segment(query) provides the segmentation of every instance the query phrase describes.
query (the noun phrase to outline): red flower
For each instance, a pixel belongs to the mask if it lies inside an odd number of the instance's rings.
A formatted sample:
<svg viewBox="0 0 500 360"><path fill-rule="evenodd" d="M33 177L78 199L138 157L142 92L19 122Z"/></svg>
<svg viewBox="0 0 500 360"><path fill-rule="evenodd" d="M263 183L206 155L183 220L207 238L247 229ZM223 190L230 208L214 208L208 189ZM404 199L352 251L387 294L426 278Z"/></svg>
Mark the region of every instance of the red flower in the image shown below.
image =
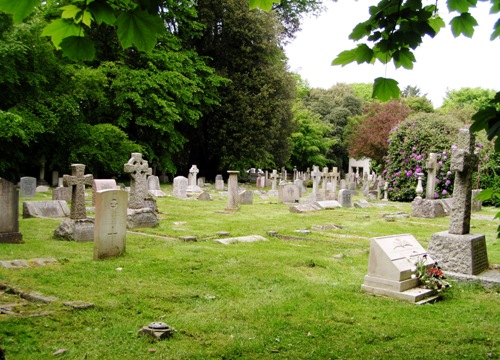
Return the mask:
<svg viewBox="0 0 500 360"><path fill-rule="evenodd" d="M443 276L443 272L438 268L436 267L434 267L429 270L429 274L432 276L440 277Z"/></svg>

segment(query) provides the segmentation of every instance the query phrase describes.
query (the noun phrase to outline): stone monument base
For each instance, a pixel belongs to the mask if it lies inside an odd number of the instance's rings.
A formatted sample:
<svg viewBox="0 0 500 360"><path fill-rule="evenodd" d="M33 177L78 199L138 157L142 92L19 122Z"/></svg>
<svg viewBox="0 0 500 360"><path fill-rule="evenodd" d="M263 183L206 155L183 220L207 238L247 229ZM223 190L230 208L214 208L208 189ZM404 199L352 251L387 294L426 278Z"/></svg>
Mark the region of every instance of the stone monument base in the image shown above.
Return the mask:
<svg viewBox="0 0 500 360"><path fill-rule="evenodd" d="M476 275L488 269L488 261L485 237L484 235L466 234L461 235L451 234L447 231L432 234L429 244L428 249L429 254L439 263L443 270L463 274Z"/></svg>
<svg viewBox="0 0 500 360"><path fill-rule="evenodd" d="M137 228L141 228L154 227L158 226L159 222L158 218L157 218L156 214L152 208L132 209L128 208L127 211L127 229Z"/></svg>
<svg viewBox="0 0 500 360"><path fill-rule="evenodd" d="M405 284L387 284L385 279L379 279L368 276L365 276L365 283L360 286L365 291L372 294L386 296L414 303L419 304L435 301L439 296L435 290L415 287L418 283L418 279L414 279ZM407 289L401 291L392 289L394 286Z"/></svg>
<svg viewBox="0 0 500 360"><path fill-rule="evenodd" d="M430 218L443 217L447 215L447 211L445 210L441 201L439 200L415 199L412 203L412 216L422 218Z"/></svg>
<svg viewBox="0 0 500 360"><path fill-rule="evenodd" d="M87 218L85 219L68 219L63 221L54 232L54 238L61 239L69 241L84 242L90 242L94 241L94 218Z"/></svg>
<svg viewBox="0 0 500 360"><path fill-rule="evenodd" d="M25 242L22 239L22 234L19 232L11 232L7 233L0 233L0 243L10 243L21 244Z"/></svg>

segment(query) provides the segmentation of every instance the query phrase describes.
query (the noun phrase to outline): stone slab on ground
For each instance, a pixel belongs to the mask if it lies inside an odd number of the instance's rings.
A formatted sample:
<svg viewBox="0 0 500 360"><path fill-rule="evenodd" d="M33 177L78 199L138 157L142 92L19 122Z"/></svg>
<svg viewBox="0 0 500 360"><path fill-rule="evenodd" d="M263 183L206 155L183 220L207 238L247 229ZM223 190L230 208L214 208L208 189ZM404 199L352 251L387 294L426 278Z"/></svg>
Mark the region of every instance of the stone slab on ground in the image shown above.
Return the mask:
<svg viewBox="0 0 500 360"><path fill-rule="evenodd" d="M337 201L335 200L326 200L324 201L318 201L313 204L317 206L318 206L322 209L333 209L338 208L343 206Z"/></svg>
<svg viewBox="0 0 500 360"><path fill-rule="evenodd" d="M293 206L290 206L289 211L292 213L304 213L309 212L318 211L322 209L321 207L313 203L306 203L297 205Z"/></svg>
<svg viewBox="0 0 500 360"><path fill-rule="evenodd" d="M27 201L23 202L23 218L47 218L70 217L70 210L68 206L66 201L62 200L53 200L51 201Z"/></svg>
<svg viewBox="0 0 500 360"><path fill-rule="evenodd" d="M214 240L214 242L226 245L237 243L248 243L262 241L268 241L265 237L257 235L249 235L247 236L235 237L219 239Z"/></svg>

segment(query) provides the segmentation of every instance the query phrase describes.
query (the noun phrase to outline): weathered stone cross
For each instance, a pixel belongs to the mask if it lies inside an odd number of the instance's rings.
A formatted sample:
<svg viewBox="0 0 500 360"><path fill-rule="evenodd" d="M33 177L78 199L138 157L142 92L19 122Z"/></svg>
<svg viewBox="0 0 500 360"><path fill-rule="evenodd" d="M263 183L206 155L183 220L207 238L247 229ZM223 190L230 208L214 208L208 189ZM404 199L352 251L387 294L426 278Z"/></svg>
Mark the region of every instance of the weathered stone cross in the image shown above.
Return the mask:
<svg viewBox="0 0 500 360"><path fill-rule="evenodd" d="M278 176L277 172L278 171L274 169L272 172L271 179L272 177L272 190L276 190L276 185Z"/></svg>
<svg viewBox="0 0 500 360"><path fill-rule="evenodd" d="M124 166L124 172L129 173L131 178L130 189L129 208L134 209L140 209L145 207L145 199L147 195L147 175L152 175L152 169L148 167L148 162L142 159L142 153L132 153L129 161Z"/></svg>
<svg viewBox="0 0 500 360"><path fill-rule="evenodd" d="M478 157L474 154L475 140L475 135L470 133L468 129L460 129L459 134L457 148L452 151L452 156L450 170L455 171L455 175L453 195L453 201L450 219L449 233L461 235L470 233L471 204L472 186L472 174L477 169L478 163Z"/></svg>
<svg viewBox="0 0 500 360"><path fill-rule="evenodd" d="M197 165L192 165L192 166L189 171L189 184L187 185L197 186L197 175L199 172L199 168L198 170Z"/></svg>
<svg viewBox="0 0 500 360"><path fill-rule="evenodd" d="M426 163L426 168L428 171L427 177L426 192L426 199L430 200L434 200L436 175L439 168L439 164L437 161L437 154L435 153L430 153L429 156L428 160Z"/></svg>
<svg viewBox="0 0 500 360"><path fill-rule="evenodd" d="M319 170L319 166L313 166L313 171L311 174L311 175L313 179L313 196L316 196L318 193L318 188L319 182L321 178L322 173Z"/></svg>
<svg viewBox="0 0 500 360"><path fill-rule="evenodd" d="M66 187L72 187L72 197L71 204L70 219L86 219L87 217L86 213L85 198L85 185L92 186L93 180L92 174L84 175L85 171L85 165L81 164L71 164L72 171L72 175L63 175L63 185Z"/></svg>

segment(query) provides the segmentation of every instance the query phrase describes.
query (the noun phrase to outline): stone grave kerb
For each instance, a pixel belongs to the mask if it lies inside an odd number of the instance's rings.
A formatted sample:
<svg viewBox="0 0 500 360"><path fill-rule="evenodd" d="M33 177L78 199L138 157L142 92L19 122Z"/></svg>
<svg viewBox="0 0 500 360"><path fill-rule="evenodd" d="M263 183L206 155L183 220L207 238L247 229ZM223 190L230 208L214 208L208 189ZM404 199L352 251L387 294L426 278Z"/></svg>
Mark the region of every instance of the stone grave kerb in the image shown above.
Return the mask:
<svg viewBox="0 0 500 360"><path fill-rule="evenodd" d="M434 199L436 175L438 170L440 166L437 160L437 153L430 153L428 159L426 163L427 174L426 193L426 199L430 200Z"/></svg>
<svg viewBox="0 0 500 360"><path fill-rule="evenodd" d="M474 154L475 142L475 135L466 129L460 129L457 146L452 152L452 156L450 170L455 172L454 188L453 195L453 202L450 219L449 233L459 235L468 234L470 231L472 184L472 175L478 166L478 156Z"/></svg>
<svg viewBox="0 0 500 360"><path fill-rule="evenodd" d="M124 172L129 174L131 178L129 200L128 208L135 209L140 209L145 207L145 199L147 195L147 176L152 174L152 169L148 167L148 162L142 159L142 153L132 153L129 161L124 166Z"/></svg>
<svg viewBox="0 0 500 360"><path fill-rule="evenodd" d="M71 164L72 171L72 175L63 175L63 186L72 188L71 206L70 213L70 219L86 219L87 217L86 213L85 196L85 185L92 186L93 180L93 175L89 174L85 175L85 165L81 164Z"/></svg>

